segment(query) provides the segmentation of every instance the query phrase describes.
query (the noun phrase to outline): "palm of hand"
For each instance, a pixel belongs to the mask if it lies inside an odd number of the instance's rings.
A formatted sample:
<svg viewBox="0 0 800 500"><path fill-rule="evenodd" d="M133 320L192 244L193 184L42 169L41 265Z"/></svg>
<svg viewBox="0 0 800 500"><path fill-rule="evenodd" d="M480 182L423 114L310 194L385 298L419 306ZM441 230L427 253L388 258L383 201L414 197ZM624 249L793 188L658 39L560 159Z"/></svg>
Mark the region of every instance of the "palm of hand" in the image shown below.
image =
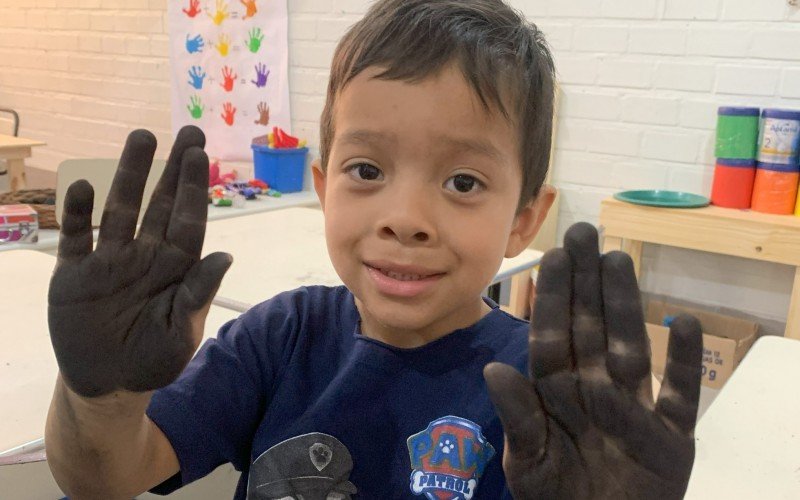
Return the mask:
<svg viewBox="0 0 800 500"><path fill-rule="evenodd" d="M199 129L188 126L179 134L163 175L154 193L137 238L133 240L143 189L155 148L155 138L146 131L136 131L129 137L106 204L96 251L92 251L91 216L94 191L86 181L78 181L69 188L65 202L58 263L50 284L48 315L51 337L62 377L73 391L85 397L101 396L115 390L148 391L167 385L175 379L191 357L202 335L194 319L210 300L231 261L226 254L213 254L200 261L207 206L208 160L202 150L204 138Z"/></svg>
<svg viewBox="0 0 800 500"><path fill-rule="evenodd" d="M664 384L657 403L653 402L650 378L649 346L644 328L638 288L629 256L616 252L601 257L597 253L597 236L593 227L583 224L572 227L565 238L565 250L550 251L543 259L531 329L530 380L506 365L492 364L485 371L490 392L506 431L504 466L509 487L516 499L544 498L681 498L687 485L694 457L693 433L699 396L702 344L699 324L692 317L682 316L673 321Z"/></svg>

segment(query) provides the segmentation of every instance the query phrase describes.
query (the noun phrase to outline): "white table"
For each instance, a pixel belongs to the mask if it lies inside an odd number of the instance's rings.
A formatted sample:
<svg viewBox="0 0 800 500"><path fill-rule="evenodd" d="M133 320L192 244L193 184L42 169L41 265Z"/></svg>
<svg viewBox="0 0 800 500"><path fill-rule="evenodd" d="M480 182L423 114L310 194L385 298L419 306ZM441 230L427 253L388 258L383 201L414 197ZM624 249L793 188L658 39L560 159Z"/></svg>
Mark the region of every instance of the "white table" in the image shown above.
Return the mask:
<svg viewBox="0 0 800 500"><path fill-rule="evenodd" d="M767 335L758 340L718 395L696 427L696 457L686 499L800 499L800 393L796 384L800 377L800 341Z"/></svg>
<svg viewBox="0 0 800 500"><path fill-rule="evenodd" d="M6 160L10 178L10 182L9 186L11 191L21 190L26 188L26 182L24 168L24 160L32 155L32 147L41 146L46 145L42 141L28 139L2 134L0 134L0 159Z"/></svg>
<svg viewBox="0 0 800 500"><path fill-rule="evenodd" d="M208 206L208 221L240 217L246 215L299 206L319 206L318 198L312 190L299 192L284 194L280 197L276 198L264 196L252 201L247 201L243 208ZM40 230L37 243L16 243L0 244L0 252L9 250L26 249L44 251L55 255L55 251L58 245L59 230L53 229ZM96 242L98 235L98 229L94 229L93 237Z"/></svg>
<svg viewBox="0 0 800 500"><path fill-rule="evenodd" d="M41 445L47 413L58 370L49 335L47 320L47 294L50 277L56 261L55 257L39 252L28 250L16 250L0 253L0 275L3 285L0 289L0 317L3 321L0 330L0 456L32 451ZM238 312L212 305L205 327L204 338L215 336L220 326L225 322L238 316Z"/></svg>
<svg viewBox="0 0 800 500"><path fill-rule="evenodd" d="M321 210L309 208L291 208L283 210L260 213L225 220L209 222L203 252L225 251L233 255L234 261L223 281L215 299L215 303L233 309L244 311L256 304L272 297L278 293L306 285L322 285L337 286L342 284L331 263L325 242L324 217ZM496 283L520 275L529 276L528 272L541 260L542 252L526 249L517 257L504 260L493 282Z"/></svg>

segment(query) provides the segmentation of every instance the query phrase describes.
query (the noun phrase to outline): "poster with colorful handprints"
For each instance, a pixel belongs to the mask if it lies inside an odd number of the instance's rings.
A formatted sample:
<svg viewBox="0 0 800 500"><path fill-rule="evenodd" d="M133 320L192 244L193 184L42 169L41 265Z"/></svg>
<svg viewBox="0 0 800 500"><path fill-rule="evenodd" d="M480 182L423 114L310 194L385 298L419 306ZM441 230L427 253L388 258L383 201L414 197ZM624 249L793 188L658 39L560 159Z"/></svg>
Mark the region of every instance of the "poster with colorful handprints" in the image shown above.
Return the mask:
<svg viewBox="0 0 800 500"><path fill-rule="evenodd" d="M288 79L288 35L287 0L169 0L168 7L172 85L172 126L174 134L184 125L193 124L201 128L207 136L206 150L210 157L226 160L252 160L251 142L254 137L266 135L274 125L291 131Z"/></svg>

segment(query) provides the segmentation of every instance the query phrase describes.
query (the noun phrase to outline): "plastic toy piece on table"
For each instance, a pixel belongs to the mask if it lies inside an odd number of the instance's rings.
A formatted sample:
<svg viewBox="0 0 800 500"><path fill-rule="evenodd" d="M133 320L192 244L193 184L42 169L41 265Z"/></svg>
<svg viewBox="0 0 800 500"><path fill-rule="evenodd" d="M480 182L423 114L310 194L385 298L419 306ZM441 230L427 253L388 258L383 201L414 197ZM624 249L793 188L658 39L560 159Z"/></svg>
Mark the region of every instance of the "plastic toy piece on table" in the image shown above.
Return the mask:
<svg viewBox="0 0 800 500"><path fill-rule="evenodd" d="M259 179L250 179L252 180L248 181L248 185L253 188L258 188L264 191L268 190L269 188L268 184L265 182Z"/></svg>
<svg viewBox="0 0 800 500"><path fill-rule="evenodd" d="M209 167L209 187L224 185L231 182L235 181L237 177L237 174L235 170L226 174L220 175L220 164L218 160L211 163Z"/></svg>
<svg viewBox="0 0 800 500"><path fill-rule="evenodd" d="M212 203L214 206L223 207L230 207L233 205L233 201L231 199L223 198L212 198Z"/></svg>
<svg viewBox="0 0 800 500"><path fill-rule="evenodd" d="M282 193L278 191L273 189L270 189L266 192L267 196L274 197L281 197L282 195Z"/></svg>

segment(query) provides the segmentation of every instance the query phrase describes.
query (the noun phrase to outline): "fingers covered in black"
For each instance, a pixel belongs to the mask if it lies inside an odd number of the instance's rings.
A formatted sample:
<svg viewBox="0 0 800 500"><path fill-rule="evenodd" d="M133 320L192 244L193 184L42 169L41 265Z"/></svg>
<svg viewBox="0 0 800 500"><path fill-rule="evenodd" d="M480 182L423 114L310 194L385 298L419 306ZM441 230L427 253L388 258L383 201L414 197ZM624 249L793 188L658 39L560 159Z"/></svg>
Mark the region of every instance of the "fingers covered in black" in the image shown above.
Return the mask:
<svg viewBox="0 0 800 500"><path fill-rule="evenodd" d="M201 148L205 147L205 136L200 128L193 126L185 126L179 132L174 143L163 173L154 191L142 221L141 234L160 240L165 238L175 200L180 174L183 155L186 150L193 147Z"/></svg>
<svg viewBox="0 0 800 500"><path fill-rule="evenodd" d="M563 370L571 370L573 366L570 329L571 325L570 307L572 298L571 276L572 268L569 255L562 249L552 249L545 254L541 261L535 305L531 325L529 346L530 350L530 374L535 380Z"/></svg>
<svg viewBox="0 0 800 500"><path fill-rule="evenodd" d="M610 377L620 386L634 393L638 392L644 383L650 384L650 349L645 327L640 295L632 260L627 254L615 251L602 256L601 273L604 302L604 314L606 326L608 349L606 363Z"/></svg>
<svg viewBox="0 0 800 500"><path fill-rule="evenodd" d="M583 222L574 225L565 233L564 246L571 259L573 276L572 326L575 361L581 371L591 368L605 369L605 357L606 343L603 318L603 303L600 270L600 255L598 249L598 236L595 227L588 223Z"/></svg>
<svg viewBox="0 0 800 500"><path fill-rule="evenodd" d="M486 381L490 397L496 409L503 426L506 438L508 452L518 461L530 461L534 463L540 461L545 451L546 437L546 420L537 394L532 383L511 366L499 363L491 363L484 368L484 377Z"/></svg>
<svg viewBox="0 0 800 500"><path fill-rule="evenodd" d="M682 314L675 318L670 326L670 334L667 359L664 378L656 406L656 412L683 432L692 432L695 426L699 401L702 365L702 331L700 323L693 316Z"/></svg>
<svg viewBox="0 0 800 500"><path fill-rule="evenodd" d="M184 279L176 298L175 312L182 314L190 313L199 310L213 298L233 260L231 255L223 252L216 252L207 256L191 268Z"/></svg>
<svg viewBox="0 0 800 500"><path fill-rule="evenodd" d="M79 259L92 252L93 237L91 220L92 216L94 197L93 187L85 180L80 180L71 184L66 192L59 239L58 259Z"/></svg>
<svg viewBox="0 0 800 500"><path fill-rule="evenodd" d="M133 132L129 135L118 165L106 203L100 227L98 247L108 243L125 244L131 241L134 235L142 200L142 196L157 145L155 136L149 131L141 129Z"/></svg>
<svg viewBox="0 0 800 500"><path fill-rule="evenodd" d="M190 255L199 257L202 248L206 226L208 199L209 160L205 152L200 147L191 147L184 152L182 159L180 175L175 201L166 235L167 242Z"/></svg>

